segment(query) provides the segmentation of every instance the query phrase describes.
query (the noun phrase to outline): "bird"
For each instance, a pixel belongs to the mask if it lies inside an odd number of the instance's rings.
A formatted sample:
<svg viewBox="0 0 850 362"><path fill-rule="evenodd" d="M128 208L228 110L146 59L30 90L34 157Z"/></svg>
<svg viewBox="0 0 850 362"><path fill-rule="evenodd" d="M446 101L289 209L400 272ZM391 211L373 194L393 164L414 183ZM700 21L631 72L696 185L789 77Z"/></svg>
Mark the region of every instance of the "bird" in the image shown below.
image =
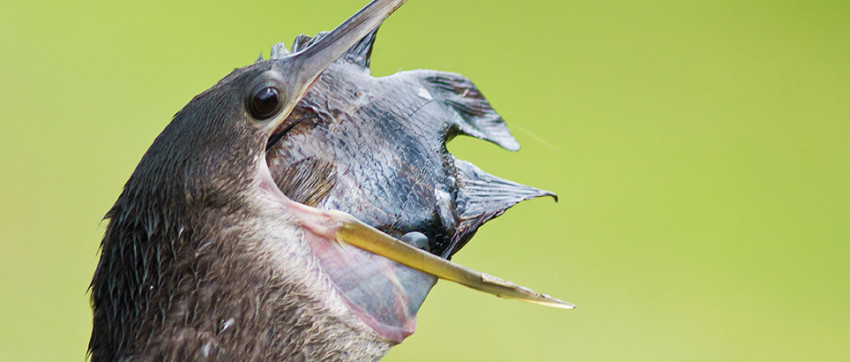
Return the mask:
<svg viewBox="0 0 850 362"><path fill-rule="evenodd" d="M101 245L101 255L90 287L93 311L93 327L88 349L92 361L133 360L377 360L414 331L416 311L437 279L446 279L499 296L566 308L573 305L447 260L470 239L480 225L522 200L554 194L490 176L471 164L449 157L444 142L457 134L469 134L511 148L517 147L499 118L495 120L475 88L452 74L416 73L434 87L407 93L438 100L457 118L441 119L424 133L393 125L396 132L378 136L408 139L398 159L441 176L432 179L362 176L370 173L405 173L390 166L393 162L371 162L357 171L337 172L336 166L355 162L356 149L343 145L352 139L328 136L326 127L306 127L330 116L334 95L347 94L334 86L357 83L357 77L339 83L320 75L338 65L338 74L349 74L351 64L367 69L376 28L406 1L402 0L374 0L331 32L297 39L291 52L276 46L271 58L237 69L191 100L160 133L142 157L105 219L109 220ZM431 201L398 205L389 194L417 195L414 185L425 183ZM415 148L430 137L439 141L433 147ZM506 196L495 201L483 201L494 195ZM352 111L347 117L368 117ZM312 135L309 148L302 141ZM464 97L479 109L460 101ZM383 201L362 202L369 197ZM467 88L455 93L458 84Z"/></svg>

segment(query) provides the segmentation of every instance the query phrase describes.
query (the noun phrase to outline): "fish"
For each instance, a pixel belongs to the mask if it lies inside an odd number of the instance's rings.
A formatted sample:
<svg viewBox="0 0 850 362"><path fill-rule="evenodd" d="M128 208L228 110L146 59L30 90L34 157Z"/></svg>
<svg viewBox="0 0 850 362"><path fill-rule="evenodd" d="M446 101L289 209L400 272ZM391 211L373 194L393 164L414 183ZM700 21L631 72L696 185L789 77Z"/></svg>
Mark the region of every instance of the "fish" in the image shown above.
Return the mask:
<svg viewBox="0 0 850 362"><path fill-rule="evenodd" d="M558 198L554 193L500 178L485 172L473 164L457 158L447 150L447 143L458 136L469 136L488 141L510 151L518 151L519 145L502 118L471 81L459 74L429 70L402 71L388 76L373 77L370 70L371 56L377 33L376 28L325 70L268 141L266 158L268 166L278 188L292 200L317 209L342 211L386 234L441 258L449 259L466 245L480 227L522 201L542 197ZM401 339L413 333L416 313L436 280L434 276L394 262L376 262L374 255L363 253L358 261L342 256L351 252L321 250L316 253L323 262L323 267L343 293L376 327L391 330ZM282 43L275 44L270 53L270 59L278 59L300 51L327 34L323 32L313 37L301 35L294 40L291 51ZM404 290L399 291L395 280L400 280Z"/></svg>

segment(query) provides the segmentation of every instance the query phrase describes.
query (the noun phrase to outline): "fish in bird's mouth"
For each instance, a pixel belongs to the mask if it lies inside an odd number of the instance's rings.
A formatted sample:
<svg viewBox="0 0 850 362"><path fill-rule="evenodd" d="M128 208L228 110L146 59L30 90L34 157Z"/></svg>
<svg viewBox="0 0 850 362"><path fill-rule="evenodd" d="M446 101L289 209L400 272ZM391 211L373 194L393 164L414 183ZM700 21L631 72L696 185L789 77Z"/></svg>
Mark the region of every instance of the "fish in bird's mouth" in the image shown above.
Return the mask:
<svg viewBox="0 0 850 362"><path fill-rule="evenodd" d="M343 211L389 235L443 258L448 258L465 245L481 225L523 200L555 194L489 175L470 163L457 159L446 150L446 143L458 135L468 135L489 141L509 150L517 150L519 146L500 117L471 82L458 74L424 70L401 72L385 77L372 77L368 66L377 31L373 31L326 69L284 122L273 133L267 146L266 162L276 186L292 200L318 209ZM328 240L317 240L310 245L333 285L350 303L354 312L385 337L399 342L415 330L415 315L437 277L373 254ZM291 52L299 52L326 34L321 32L315 39L302 35L295 39ZM286 57L289 53L281 43L272 49L271 59Z"/></svg>
<svg viewBox="0 0 850 362"><path fill-rule="evenodd" d="M211 88L194 97L162 131L139 162L107 216L109 222L101 244L101 256L92 283L93 329L89 347L93 360L177 360L218 359L222 360L283 359L327 359L342 355L355 359L374 359L415 331L415 314L438 277L495 295L569 309L571 304L451 262L449 258L469 241L479 227L522 200L554 194L492 176L448 153L445 143L459 135L475 136L513 151L519 147L500 117L471 82L458 74L424 70L410 71L376 79L369 74L369 62L376 29L405 0L375 0L329 33L297 38L290 53L281 44L273 47L271 58L233 71Z"/></svg>

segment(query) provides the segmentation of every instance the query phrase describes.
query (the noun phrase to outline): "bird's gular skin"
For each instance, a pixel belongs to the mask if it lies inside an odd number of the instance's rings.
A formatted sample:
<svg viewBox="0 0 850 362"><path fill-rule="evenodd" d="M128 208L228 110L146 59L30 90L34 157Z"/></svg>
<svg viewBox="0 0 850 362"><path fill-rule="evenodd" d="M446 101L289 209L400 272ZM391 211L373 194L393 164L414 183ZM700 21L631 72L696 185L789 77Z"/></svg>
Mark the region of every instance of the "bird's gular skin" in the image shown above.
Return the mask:
<svg viewBox="0 0 850 362"><path fill-rule="evenodd" d="M271 59L238 69L190 101L152 143L107 215L109 223L101 245L102 253L91 286L94 325L89 347L93 360L375 360L415 330L415 314L437 277L406 267L386 258L340 242L339 232L356 223L345 211L390 235L447 258L466 243L478 227L520 201L549 193L489 176L471 164L454 159L445 149L445 142L460 133L487 139L512 150L518 147L501 120L466 78L451 74L426 71L404 73L382 80L368 76L368 62L375 30L404 0L376 0L330 33L315 39L299 38L291 55L277 48ZM490 281L472 282L510 289L510 284ZM379 231L364 226L365 233L384 237ZM304 96L314 82L313 92Z"/></svg>

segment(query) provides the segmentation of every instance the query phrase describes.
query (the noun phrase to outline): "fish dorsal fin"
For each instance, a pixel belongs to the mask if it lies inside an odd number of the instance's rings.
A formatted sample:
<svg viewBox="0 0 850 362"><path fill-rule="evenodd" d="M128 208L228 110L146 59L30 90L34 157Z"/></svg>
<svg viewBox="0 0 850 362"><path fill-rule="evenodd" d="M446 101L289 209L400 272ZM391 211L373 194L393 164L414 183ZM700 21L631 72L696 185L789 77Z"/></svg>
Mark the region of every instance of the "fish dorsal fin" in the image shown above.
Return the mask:
<svg viewBox="0 0 850 362"><path fill-rule="evenodd" d="M271 49L269 58L272 59L279 59L285 57L290 54L289 50L286 49L285 43L281 42L273 45Z"/></svg>
<svg viewBox="0 0 850 362"><path fill-rule="evenodd" d="M421 79L432 97L452 108L459 117L448 120L453 131L459 134L467 135L492 142L508 150L515 151L519 149L519 144L511 134L505 122L493 108L471 81L465 77L455 73L431 71L419 71ZM450 139L454 134L448 134Z"/></svg>
<svg viewBox="0 0 850 362"><path fill-rule="evenodd" d="M374 43L376 36L376 34L379 28L377 28L368 34L344 54L341 58L346 60L351 63L359 65L366 69L370 69L370 60Z"/></svg>
<svg viewBox="0 0 850 362"><path fill-rule="evenodd" d="M338 61L345 61L354 64L360 65L362 68L369 69L371 55L376 35L378 28L367 34L367 35L340 57ZM306 48L316 40L326 36L329 32L320 32L314 37L307 36L302 34L296 37L292 47L292 53L297 52ZM279 46L286 50L282 43L277 43L273 48L271 59L282 57L290 53L282 53L278 57L274 48Z"/></svg>
<svg viewBox="0 0 850 362"><path fill-rule="evenodd" d="M293 53L300 51L312 44L313 40L320 38L325 36L329 32L319 32L315 38L307 35L301 34L297 36L294 40L291 51Z"/></svg>

